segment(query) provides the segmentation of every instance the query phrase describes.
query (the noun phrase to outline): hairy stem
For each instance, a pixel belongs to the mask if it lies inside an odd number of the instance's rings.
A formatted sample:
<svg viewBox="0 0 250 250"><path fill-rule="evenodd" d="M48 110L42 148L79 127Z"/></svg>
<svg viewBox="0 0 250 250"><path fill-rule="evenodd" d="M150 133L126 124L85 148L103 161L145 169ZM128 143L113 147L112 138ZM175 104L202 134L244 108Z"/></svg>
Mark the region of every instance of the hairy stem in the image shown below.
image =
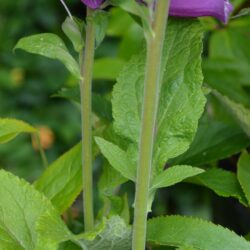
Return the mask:
<svg viewBox="0 0 250 250"><path fill-rule="evenodd" d="M133 232L133 250L145 250L147 217L148 210L147 208L149 188L152 160L154 139L154 134L156 119L158 103L161 78L161 61L166 28L168 16L169 0L158 0L156 7L153 25L154 36L147 40L147 54L146 71L144 89L144 94L142 118L142 123L139 150L139 159L137 171L135 206L135 210Z"/></svg>
<svg viewBox="0 0 250 250"><path fill-rule="evenodd" d="M83 79L80 84L81 96L81 108L82 130L82 148L83 182L83 207L84 219L85 231L89 231L93 229L94 223L93 198L93 187L92 164L92 114L91 103L92 87L93 65L94 61L95 41L95 34L94 25L92 21L93 14L93 10L88 8L87 11L86 37L85 48L83 52L80 56L80 63L82 79Z"/></svg>

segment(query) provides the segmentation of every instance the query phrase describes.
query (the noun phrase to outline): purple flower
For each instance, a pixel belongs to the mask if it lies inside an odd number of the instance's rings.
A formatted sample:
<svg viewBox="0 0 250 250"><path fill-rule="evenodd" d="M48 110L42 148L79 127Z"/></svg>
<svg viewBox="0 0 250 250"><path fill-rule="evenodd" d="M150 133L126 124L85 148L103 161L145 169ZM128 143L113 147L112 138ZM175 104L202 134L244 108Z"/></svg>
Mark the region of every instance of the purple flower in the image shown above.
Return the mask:
<svg viewBox="0 0 250 250"><path fill-rule="evenodd" d="M170 15L172 16L183 17L192 17L211 16L215 17L225 23L228 21L229 16L233 9L233 7L230 3L229 0L171 0L170 5ZM145 4L145 0L138 0L136 1Z"/></svg>
<svg viewBox="0 0 250 250"><path fill-rule="evenodd" d="M174 16L185 17L192 17L209 16L213 16L225 23L228 21L228 18L233 9L232 5L230 4L229 0L172 0L170 4L170 15Z"/></svg>
<svg viewBox="0 0 250 250"><path fill-rule="evenodd" d="M100 7L100 6L104 0L81 0L85 5L92 9L96 9Z"/></svg>

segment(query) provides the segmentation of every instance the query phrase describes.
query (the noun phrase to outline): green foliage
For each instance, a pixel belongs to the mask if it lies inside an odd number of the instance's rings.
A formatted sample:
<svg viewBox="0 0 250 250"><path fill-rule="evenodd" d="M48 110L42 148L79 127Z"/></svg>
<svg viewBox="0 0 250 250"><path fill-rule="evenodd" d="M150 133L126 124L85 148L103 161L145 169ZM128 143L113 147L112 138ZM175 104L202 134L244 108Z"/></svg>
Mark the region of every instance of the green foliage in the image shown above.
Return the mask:
<svg viewBox="0 0 250 250"><path fill-rule="evenodd" d="M128 200L127 194L126 194L121 197L119 196L104 196L103 201L104 205L102 211L101 209L100 218L106 217L104 218L109 218L118 215L123 219L126 224L129 224L130 220L130 214Z"/></svg>
<svg viewBox="0 0 250 250"><path fill-rule="evenodd" d="M244 152L241 156L238 162L237 176L240 184L246 196L248 203L249 206L250 204L250 166L250 156L248 153Z"/></svg>
<svg viewBox="0 0 250 250"><path fill-rule="evenodd" d="M218 29L214 31L210 39L209 48L209 58L204 61L203 65L205 78L205 82L222 94L237 102L249 107L250 103L250 100L245 87L249 85L250 80L248 72L249 72L250 58L249 39L245 38L249 31L250 18L249 16L243 19L240 18L232 21L227 29ZM220 45L224 43L224 47Z"/></svg>
<svg viewBox="0 0 250 250"><path fill-rule="evenodd" d="M115 216L108 220L105 224L105 229L99 233L97 235L93 241L82 240L83 243L86 247L86 249L99 250L116 250L118 249L123 250L127 250L131 249L131 245L132 233L131 227L128 227L120 217L116 216Z"/></svg>
<svg viewBox="0 0 250 250"><path fill-rule="evenodd" d="M42 34L34 35L27 37L23 38L19 40L15 47L15 49L21 49L26 51L30 53L37 54L53 59L56 59L62 62L69 71L78 79L82 78L81 77L78 63L75 60L70 54L61 38L54 34L50 33L46 33Z"/></svg>
<svg viewBox="0 0 250 250"><path fill-rule="evenodd" d="M93 121L93 128L97 143L106 160L99 156L94 163L94 183L99 178L98 198L95 196L95 209L99 210L96 222L103 217L107 217L95 230L85 234L73 235L61 220L57 210L62 214L74 201L82 188L81 161L81 148L79 144L52 163L32 186L0 170L0 248L8 250L18 249L43 250L131 249L131 228L126 225L129 221L129 206L132 202L134 191L130 183L120 186L129 179L135 181L141 118L142 100L145 60L145 46L142 40L143 29L148 36L152 35L151 25L152 17L149 8L138 4L133 0L112 0L113 5L121 7L108 9L110 16L106 13L98 10L93 21L96 25L97 47L107 33L108 37L96 51L97 59L94 66L93 99L92 107L95 114ZM201 28L197 21L170 19L163 57L164 70L155 141L153 169L151 184L150 202L158 188L170 186L182 181L206 187L223 197L233 197L246 206L250 204L249 175L249 154L244 152L237 163L237 175L232 172L210 167L215 165L225 167L229 170L234 170L236 161L233 155L242 151L250 145L249 132L249 110L250 106L249 91L250 82L249 73L250 58L249 41L249 16L240 17L240 7L249 5L245 0L232 0L239 15L226 26L220 26L214 21L210 31L205 37L204 60L203 66L206 83L217 91L217 100L209 95L207 108L194 140L197 124L204 107L204 97L201 90L202 76L200 68L201 58ZM24 33L49 31L59 34L60 30L55 28L62 17L56 4L52 2L46 3L53 11L40 2L35 5L26 0L13 1L1 0L2 17L0 24L0 32L5 35L0 38L0 62L1 66L0 73L0 113L4 116L24 117L33 124L41 123L49 126L55 134L56 142L46 153L50 160L54 159L70 145L79 139L80 129L79 110L66 102L46 98L64 85L58 96L79 102L79 87L74 88L80 76L78 64L59 37L48 33L21 39L16 48L20 48L29 52L60 60L76 78L69 78L55 62L46 63L26 54L19 54L26 59L8 54L14 41ZM210 250L250 249L249 243L228 230L200 220L176 216L149 220L149 239L150 249ZM166 196L158 196L154 214L166 212L168 208L173 212L186 212L194 214L202 207L231 226L244 233L249 232L249 228L240 222L247 221L241 206L237 205L240 211L236 218L227 218L226 214L221 215L210 203L211 193L196 186L187 185L182 197L177 197L178 189L181 185L171 190L170 205L165 207ZM33 181L35 176L39 176L41 170L38 166L37 155L31 146L29 152L18 139L1 147L1 160L0 165L12 170L13 162L19 166L13 171ZM25 123L12 119L0 119L0 144L9 141L21 133L37 133L36 129ZM63 26L63 30L73 44L74 49L78 52L84 47L84 23L67 18ZM69 217L69 227L75 232L79 232L79 222ZM113 83L118 76L118 80L113 93L113 117L111 108L110 91ZM183 197L193 203L194 196L199 205L195 204L192 208L183 206ZM118 138L112 135L108 135L107 128L112 126L113 119ZM72 11L77 13L83 5L78 1ZM141 52L122 68L127 60L139 51ZM25 20L24 10L29 12L31 18ZM73 204L77 211L81 209L78 204ZM200 166L208 171L190 166ZM107 29L107 17L111 21ZM221 199L222 211L225 199ZM22 81L16 80L21 75ZM97 150L93 150L95 158Z"/></svg>
<svg viewBox="0 0 250 250"><path fill-rule="evenodd" d="M127 226L123 220L118 216L113 216L108 220L104 218L103 222L101 223L92 231L78 235L74 235L68 231L68 230L60 221L55 219L56 217L47 213L39 219L38 228L38 232L51 242L58 244L69 240L75 243L79 246L84 250L89 250L87 249L96 250L117 250L115 249L127 250L131 249L131 242L132 232L131 227Z"/></svg>
<svg viewBox="0 0 250 250"><path fill-rule="evenodd" d="M105 58L96 59L94 65L93 78L97 80L115 80L118 76L124 64L124 61L118 58L107 58L109 57Z"/></svg>
<svg viewBox="0 0 250 250"><path fill-rule="evenodd" d="M60 157L46 169L40 178L36 181L34 185L36 189L43 193L47 198L51 200L52 204L57 208L60 213L63 213L66 209L70 207L82 189L82 173L81 166L82 168L81 157L81 146L82 145L78 144L70 150Z"/></svg>
<svg viewBox="0 0 250 250"><path fill-rule="evenodd" d="M225 107L226 107L236 120L248 136L249 138L250 136L250 109L245 108L242 104L234 102L227 97L222 95L217 92L215 92L215 94Z"/></svg>
<svg viewBox="0 0 250 250"><path fill-rule="evenodd" d="M240 237L233 232L220 226L215 225L210 222L192 218L177 216L169 216L165 217L161 217L149 220L148 225L147 241L157 244L162 245L180 247L193 247L198 249L207 250L233 250L237 249L246 250L250 249L250 243L245 240L244 238Z"/></svg>
<svg viewBox="0 0 250 250"><path fill-rule="evenodd" d="M67 17L63 23L62 25L62 29L66 35L70 40L72 43L74 47L75 51L80 52L83 48L84 46L83 31L85 27L84 23L83 22L79 22L76 18L74 19L69 18L71 17Z"/></svg>
<svg viewBox="0 0 250 250"><path fill-rule="evenodd" d="M2 118L1 120L0 118L0 144L2 144L8 142L13 139L17 136L22 133L36 133L37 131L35 128L28 124L24 122L19 120L6 118Z"/></svg>
<svg viewBox="0 0 250 250"><path fill-rule="evenodd" d="M112 111L111 102L104 97L98 94L93 94L92 97L92 108L93 112L101 118L102 118L108 121L112 121ZM60 90L55 94L54 93L53 97L59 97L68 99L75 102L80 103L80 98L79 87L74 87L76 88L64 88Z"/></svg>
<svg viewBox="0 0 250 250"><path fill-rule="evenodd" d="M247 203L245 196L242 190L235 174L229 171L227 171L220 169L212 168L203 173L188 180L189 181L193 183L207 187L212 190L217 194L223 197L232 197L236 198L244 205L248 204Z"/></svg>
<svg viewBox="0 0 250 250"><path fill-rule="evenodd" d="M100 10L96 10L93 14L93 20L92 20L94 24L95 28L95 33L96 33L95 37L96 43L96 47L98 47L102 42L105 37L106 32L108 25L108 13L104 11Z"/></svg>
<svg viewBox="0 0 250 250"><path fill-rule="evenodd" d="M185 153L178 157L170 161L170 164L181 164L200 165L224 159L234 154L238 153L245 148L250 145L250 139L244 133L240 128L235 125L228 124L212 120L208 120L208 121L200 123L198 129L196 136L189 149Z"/></svg>
<svg viewBox="0 0 250 250"><path fill-rule="evenodd" d="M197 123L203 110L205 100L201 90L202 76L200 64L201 42L202 32L198 23L191 21L184 22L175 20L170 20L164 48L164 54L163 59L164 71L156 130L156 138L154 152L154 173L161 171L166 161L182 153L187 150L193 138L197 128ZM145 54L141 53L140 55L133 58L124 68L119 77L114 89L112 102L113 106L114 126L115 130L120 136L125 137L138 144L140 123L143 88ZM185 40L185 43L179 43L180 40ZM189 64L193 59L195 63ZM187 64L190 67L186 68Z"/></svg>
<svg viewBox="0 0 250 250"><path fill-rule="evenodd" d="M150 8L147 7L141 4L139 4L135 1L131 0L113 0L109 1L115 6L118 6L132 15L140 19L139 23L141 23L145 32L146 36L151 36L153 35L153 31L151 25L151 13Z"/></svg>
<svg viewBox="0 0 250 250"><path fill-rule="evenodd" d="M192 177L196 175L198 175L204 172L204 170L202 169L189 166L185 165L178 165L180 166L175 166L171 167L164 171L153 179L151 187L151 189L155 189L172 186L173 185L182 181L187 178Z"/></svg>
<svg viewBox="0 0 250 250"><path fill-rule="evenodd" d="M25 249L29 250L56 249L56 246L37 232L36 227L37 223L41 217L46 213L53 217L54 221L61 225L62 223L60 218L49 201L45 197L26 182L1 169L0 174L0 212L1 210L0 219L0 230L1 234L0 241L0 248L8 250L12 249L19 250Z"/></svg>
<svg viewBox="0 0 250 250"><path fill-rule="evenodd" d="M98 185L99 193L100 191L101 195L108 196L113 195L117 187L123 183L128 181L128 179L121 175L115 168L111 167L109 163L106 161L104 161L103 166L102 172Z"/></svg>
<svg viewBox="0 0 250 250"><path fill-rule="evenodd" d="M127 152L124 151L117 146L101 138L96 138L96 142L100 149L102 153L107 159L113 168L114 168L118 171L126 178L135 181L136 175L136 166L131 162Z"/></svg>

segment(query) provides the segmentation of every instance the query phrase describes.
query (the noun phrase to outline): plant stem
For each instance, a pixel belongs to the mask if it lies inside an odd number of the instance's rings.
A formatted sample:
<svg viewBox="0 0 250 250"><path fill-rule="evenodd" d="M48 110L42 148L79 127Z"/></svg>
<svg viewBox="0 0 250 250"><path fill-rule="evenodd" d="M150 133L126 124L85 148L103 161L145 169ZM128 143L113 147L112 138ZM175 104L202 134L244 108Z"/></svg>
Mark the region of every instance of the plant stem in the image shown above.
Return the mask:
<svg viewBox="0 0 250 250"><path fill-rule="evenodd" d="M169 0L158 0L156 7L153 25L154 36L149 38L147 41L147 51L146 72L144 90L144 95L142 117L142 124L140 137L139 154L139 159L137 171L136 191L135 202L135 210L133 232L133 250L145 250L147 217L148 210L147 205L148 199L151 170L154 139L154 135L157 111L161 78L161 62L168 16L169 4Z"/></svg>
<svg viewBox="0 0 250 250"><path fill-rule="evenodd" d="M46 168L48 167L48 161L44 150L41 143L40 134L38 131L35 135L35 137L38 147L41 158L42 159L43 167Z"/></svg>
<svg viewBox="0 0 250 250"><path fill-rule="evenodd" d="M80 57L80 61L81 73L83 79L80 84L81 94L81 108L82 130L82 161L83 169L82 173L83 183L83 211L84 219L85 231L89 231L93 229L94 225L93 197L93 187L92 164L92 111L91 104L92 87L93 65L94 61L95 41L95 32L94 25L92 21L93 14L93 10L87 8L86 40L85 45L85 50L81 53Z"/></svg>

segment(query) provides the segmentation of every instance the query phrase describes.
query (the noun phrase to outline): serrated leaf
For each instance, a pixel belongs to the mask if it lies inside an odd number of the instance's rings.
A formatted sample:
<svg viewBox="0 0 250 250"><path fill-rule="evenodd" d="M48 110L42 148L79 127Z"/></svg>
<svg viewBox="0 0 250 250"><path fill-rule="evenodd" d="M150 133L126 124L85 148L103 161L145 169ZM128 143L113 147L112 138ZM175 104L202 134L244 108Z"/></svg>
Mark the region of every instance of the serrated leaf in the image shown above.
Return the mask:
<svg viewBox="0 0 250 250"><path fill-rule="evenodd" d="M69 240L73 240L75 236L69 231L62 220L60 220L60 216L54 211L50 212L47 212L42 215L39 219L37 223L37 231L41 236L49 241L55 243L53 244L57 245L61 242L67 241Z"/></svg>
<svg viewBox="0 0 250 250"><path fill-rule="evenodd" d="M163 61L164 73L157 119L155 138L156 138L154 150L154 172L156 168L161 171L167 160L181 154L187 150L193 138L197 128L198 121L203 111L205 100L201 89L202 79L201 65L202 37L202 33L201 28L198 22L189 20L184 21L171 19L169 22L168 29L164 46ZM125 66L120 75L114 88L112 103L113 107L114 126L117 133L123 137L127 138L133 142L138 143L141 118L142 101L144 77L145 59L145 50L141 54L135 57ZM179 42L185 40L185 43Z"/></svg>
<svg viewBox="0 0 250 250"><path fill-rule="evenodd" d="M50 214L57 214L50 202L40 193L25 181L5 171L0 170L0 230L1 234L0 241L0 248L8 250L12 249L19 250L40 250L45 249L52 250L56 250L54 243L48 241L44 238L38 235L36 229L36 224L43 214L47 213ZM41 241L43 244L43 248L41 248ZM60 217L56 217L60 220Z"/></svg>
<svg viewBox="0 0 250 250"><path fill-rule="evenodd" d="M160 188L167 187L171 186L180 182L187 178L197 175L198 175L204 172L204 170L199 168L194 167L185 165L180 165L178 166L174 166L169 168L161 173L155 177L154 177L152 182L151 189L156 189Z"/></svg>
<svg viewBox="0 0 250 250"><path fill-rule="evenodd" d="M120 148L116 145L101 138L97 137L96 136L95 140L100 149L102 153L107 159L112 166L114 168L118 171L126 178L135 181L136 173L136 169L133 163L132 163L128 157L127 153Z"/></svg>
<svg viewBox="0 0 250 250"><path fill-rule="evenodd" d="M47 198L51 200L52 204L57 208L60 213L62 213L71 205L82 190L82 172L81 168L82 164L81 159L81 146L82 145L78 144L70 150L60 157L48 167L42 175L34 184L35 188L41 192L44 193Z"/></svg>
<svg viewBox="0 0 250 250"><path fill-rule="evenodd" d="M20 49L24 50L29 53L38 54L52 59L56 59L62 62L65 66L76 78L81 79L80 69L78 64L68 51L64 43L61 38L54 34L50 33L42 33L44 34L31 35L33 36L25 37L20 39L15 47L15 49Z"/></svg>
<svg viewBox="0 0 250 250"><path fill-rule="evenodd" d="M215 91L214 92L215 95L229 111L242 128L248 136L249 138L250 136L250 109L245 108L242 104L234 102L227 97L220 94L219 92Z"/></svg>
<svg viewBox="0 0 250 250"><path fill-rule="evenodd" d="M14 119L4 118L2 119L0 119L0 144L2 144L8 142L13 139L21 133L34 133L38 131L35 128L28 124L22 121Z"/></svg>
<svg viewBox="0 0 250 250"><path fill-rule="evenodd" d="M204 186L212 190L217 194L220 196L225 197L233 197L239 200L243 205L247 205L247 201L235 174L231 172L216 168L214 168L206 171L206 172L199 175L191 178L187 180L189 182Z"/></svg>
<svg viewBox="0 0 250 250"><path fill-rule="evenodd" d="M177 164L202 165L215 161L219 160L224 159L234 154L238 153L245 148L250 145L250 140L244 132L238 127L233 125L229 125L224 123L210 120L211 121L201 123L198 128L196 135L189 149L183 154L174 159L170 160L170 165Z"/></svg>
<svg viewBox="0 0 250 250"><path fill-rule="evenodd" d="M118 216L114 216L109 220L105 223L105 229L96 236L94 240L90 242L91 241L82 240L83 244L88 247L87 248L87 249L96 250L130 250L132 246L132 232L131 227L128 227L122 219Z"/></svg>
<svg viewBox="0 0 250 250"><path fill-rule="evenodd" d="M179 247L186 246L192 247L203 250L233 250L237 249L244 250L250 250L250 243L243 238L228 229L210 222L198 219L186 217L176 216L168 216L166 217L161 217L149 220L148 222L147 237L147 241L157 244L162 245ZM154 230L158 228L161 230Z"/></svg>
<svg viewBox="0 0 250 250"><path fill-rule="evenodd" d="M237 176L240 184L245 194L248 201L248 205L250 205L250 156L247 152L243 152L238 162L237 167Z"/></svg>

